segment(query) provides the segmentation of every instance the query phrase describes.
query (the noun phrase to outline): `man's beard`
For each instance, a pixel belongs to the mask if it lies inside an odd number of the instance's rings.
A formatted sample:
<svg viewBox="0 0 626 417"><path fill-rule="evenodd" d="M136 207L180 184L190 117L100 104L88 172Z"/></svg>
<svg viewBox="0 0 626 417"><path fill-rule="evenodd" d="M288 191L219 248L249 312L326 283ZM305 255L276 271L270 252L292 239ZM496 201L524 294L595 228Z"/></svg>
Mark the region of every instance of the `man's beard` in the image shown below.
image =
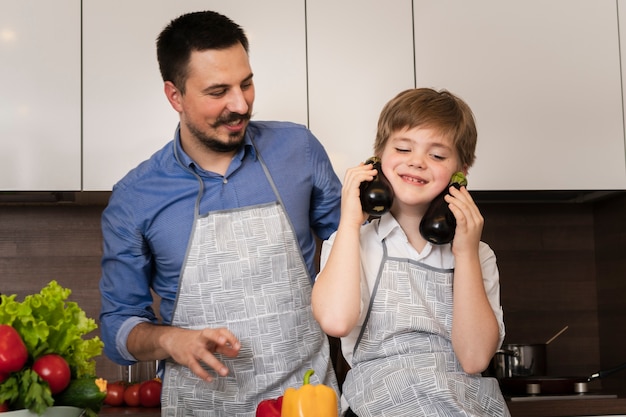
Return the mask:
<svg viewBox="0 0 626 417"><path fill-rule="evenodd" d="M228 153L238 150L242 145L245 133L245 129L239 132L236 132L229 134L229 139L226 143L214 136L210 136L196 128L193 124L187 123L187 128L200 143L207 148L215 152ZM237 120L250 120L250 114L244 114L230 113L228 116L219 118L212 126L215 129L224 124Z"/></svg>

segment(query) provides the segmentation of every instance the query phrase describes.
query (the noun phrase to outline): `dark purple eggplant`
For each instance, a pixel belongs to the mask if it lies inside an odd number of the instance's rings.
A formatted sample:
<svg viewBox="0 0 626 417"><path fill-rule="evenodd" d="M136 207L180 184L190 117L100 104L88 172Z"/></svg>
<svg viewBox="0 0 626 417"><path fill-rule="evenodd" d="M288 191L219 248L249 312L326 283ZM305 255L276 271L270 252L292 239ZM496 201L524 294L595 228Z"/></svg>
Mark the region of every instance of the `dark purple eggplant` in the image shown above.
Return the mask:
<svg viewBox="0 0 626 417"><path fill-rule="evenodd" d="M456 225L456 220L447 203L444 198L449 194L449 187L453 186L458 189L462 186L467 186L467 181L463 173L457 172L452 176L449 186L438 195L431 203L420 223L419 230L424 239L434 244L440 245L452 242L455 233Z"/></svg>
<svg viewBox="0 0 626 417"><path fill-rule="evenodd" d="M372 181L365 181L360 184L360 198L363 211L373 217L379 217L388 212L392 206L394 194L392 188L382 172L380 158L376 157L371 157L364 164L371 164L378 172Z"/></svg>

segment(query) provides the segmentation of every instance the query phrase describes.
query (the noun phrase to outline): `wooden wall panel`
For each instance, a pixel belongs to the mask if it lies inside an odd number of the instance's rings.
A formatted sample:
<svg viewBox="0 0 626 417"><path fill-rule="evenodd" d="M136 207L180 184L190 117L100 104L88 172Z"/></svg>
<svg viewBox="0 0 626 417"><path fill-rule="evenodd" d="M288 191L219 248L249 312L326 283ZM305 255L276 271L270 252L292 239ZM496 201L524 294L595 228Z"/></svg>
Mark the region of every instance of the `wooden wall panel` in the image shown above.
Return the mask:
<svg viewBox="0 0 626 417"><path fill-rule="evenodd" d="M600 346L602 367L607 369L626 362L626 195L619 198L596 205L594 213L596 221L595 238L596 244L597 282L599 304L598 309L598 314L600 322ZM603 380L603 385L610 389L626 394L626 370L609 376Z"/></svg>
<svg viewBox="0 0 626 417"><path fill-rule="evenodd" d="M582 376L626 361L626 250L626 195L597 203L567 204L487 203L479 205L486 220L482 239L490 244L497 256L501 275L502 302L507 330L506 343L543 343L567 324L570 328L548 347L548 374L556 376ZM73 289L72 298L92 317L97 319L100 307L98 287L101 251L100 215L105 203L86 204L17 205L13 204L0 205L0 291L21 297L40 290L50 279L56 279L61 285ZM118 378L118 366L103 357L98 359L98 375L113 379ZM626 380L625 372L595 384L621 390Z"/></svg>
<svg viewBox="0 0 626 417"><path fill-rule="evenodd" d="M17 294L17 299L22 300L26 295L38 292L52 280L56 280L61 286L72 289L72 293L69 299L78 303L88 316L96 320L99 326L100 300L98 286L100 275L101 242L100 217L104 205L97 205L53 204L49 205L0 205L0 292L7 294ZM119 379L119 367L103 356L97 359L97 374L108 379ZM88 336L100 335L99 329Z"/></svg>
<svg viewBox="0 0 626 417"><path fill-rule="evenodd" d="M593 230L594 226L592 204L552 204L513 203L509 204L479 204L485 220L483 240L491 245L497 255L501 284L501 302L504 310L507 333L504 343L544 343L565 326L569 326L568 330L550 344L547 350L547 374L555 376L585 376L597 371L600 365Z"/></svg>

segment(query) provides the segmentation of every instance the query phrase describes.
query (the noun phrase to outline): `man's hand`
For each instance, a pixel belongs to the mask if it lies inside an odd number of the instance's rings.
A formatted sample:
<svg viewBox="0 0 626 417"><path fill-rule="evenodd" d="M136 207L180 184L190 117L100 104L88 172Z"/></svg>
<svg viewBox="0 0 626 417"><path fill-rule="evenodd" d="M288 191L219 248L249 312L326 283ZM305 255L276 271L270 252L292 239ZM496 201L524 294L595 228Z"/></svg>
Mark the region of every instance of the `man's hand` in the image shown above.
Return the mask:
<svg viewBox="0 0 626 417"><path fill-rule="evenodd" d="M171 337L169 345L172 347L169 349L170 356L178 363L187 367L199 377L208 382L213 381L211 376L201 365L201 361L213 369L221 376L226 376L229 372L228 368L215 357L213 353L219 353L229 357L236 357L240 348L240 342L227 328L207 329L195 331L185 331Z"/></svg>
<svg viewBox="0 0 626 417"><path fill-rule="evenodd" d="M147 323L142 323L135 327L130 333L127 344L130 352L139 360L147 360L164 359L170 357L179 364L187 367L200 378L209 382L213 380L212 376L201 366L201 362L213 369L221 376L226 376L229 372L228 368L214 356L215 352L230 357L236 357L241 347L239 340L226 328L207 328L200 330L193 330L167 326L160 326Z"/></svg>

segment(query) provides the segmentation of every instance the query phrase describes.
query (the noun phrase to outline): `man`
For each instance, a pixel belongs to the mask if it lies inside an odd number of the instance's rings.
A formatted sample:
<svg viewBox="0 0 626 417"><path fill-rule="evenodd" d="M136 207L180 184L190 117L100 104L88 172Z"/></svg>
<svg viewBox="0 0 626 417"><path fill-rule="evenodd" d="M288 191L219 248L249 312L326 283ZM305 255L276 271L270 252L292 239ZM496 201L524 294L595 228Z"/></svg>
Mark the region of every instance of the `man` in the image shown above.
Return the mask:
<svg viewBox="0 0 626 417"><path fill-rule="evenodd" d="M142 360L166 360L162 401L163 416L192 415L192 410L207 410L211 416L254 416L259 401L281 395L287 387L300 385L305 371L313 368L315 381L338 388L329 358L328 340L311 315L310 301L315 253L315 236L325 240L338 226L341 185L320 142L305 127L291 123L250 121L255 94L252 71L248 57L248 41L242 29L228 18L212 11L189 13L171 21L157 39L157 54L167 99L181 119L173 140L117 183L102 217L104 249L100 287L102 298L101 325L106 355L119 364L129 364ZM163 324L158 324L152 308L151 290L160 296Z"/></svg>

